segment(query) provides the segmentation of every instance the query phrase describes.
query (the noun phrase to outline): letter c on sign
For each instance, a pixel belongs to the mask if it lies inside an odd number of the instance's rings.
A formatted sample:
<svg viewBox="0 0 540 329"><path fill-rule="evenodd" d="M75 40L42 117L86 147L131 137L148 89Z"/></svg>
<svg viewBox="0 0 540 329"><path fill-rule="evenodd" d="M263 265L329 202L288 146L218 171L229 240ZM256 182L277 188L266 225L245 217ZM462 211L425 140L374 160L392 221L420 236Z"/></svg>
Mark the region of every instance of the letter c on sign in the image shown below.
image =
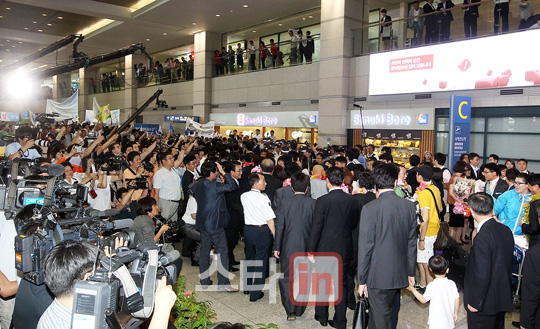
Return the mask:
<svg viewBox="0 0 540 329"><path fill-rule="evenodd" d="M467 119L468 117L469 116L464 116L462 113L462 106L465 105L463 104L468 105L468 102L466 101L462 101L464 102L461 102L458 109L459 115L462 119Z"/></svg>

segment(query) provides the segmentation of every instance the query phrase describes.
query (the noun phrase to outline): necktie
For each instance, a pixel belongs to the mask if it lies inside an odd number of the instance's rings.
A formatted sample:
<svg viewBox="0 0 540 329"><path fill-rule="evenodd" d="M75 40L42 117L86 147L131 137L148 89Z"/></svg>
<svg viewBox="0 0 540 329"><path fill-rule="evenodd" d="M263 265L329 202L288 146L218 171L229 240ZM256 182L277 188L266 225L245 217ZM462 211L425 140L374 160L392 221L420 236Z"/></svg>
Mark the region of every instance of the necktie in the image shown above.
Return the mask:
<svg viewBox="0 0 540 329"><path fill-rule="evenodd" d="M490 183L492 182L488 181L486 184L486 193L490 194L491 196L492 194Z"/></svg>

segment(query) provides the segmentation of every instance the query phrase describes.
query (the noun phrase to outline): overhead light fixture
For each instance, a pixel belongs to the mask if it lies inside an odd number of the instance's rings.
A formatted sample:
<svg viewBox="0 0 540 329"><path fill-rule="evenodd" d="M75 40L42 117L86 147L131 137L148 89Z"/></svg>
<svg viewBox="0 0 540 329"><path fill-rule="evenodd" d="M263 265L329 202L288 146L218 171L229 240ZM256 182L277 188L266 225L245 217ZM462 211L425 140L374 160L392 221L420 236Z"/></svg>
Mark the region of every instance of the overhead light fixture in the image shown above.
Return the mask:
<svg viewBox="0 0 540 329"><path fill-rule="evenodd" d="M48 23L47 26L52 26L52 24L50 23Z"/></svg>
<svg viewBox="0 0 540 329"><path fill-rule="evenodd" d="M14 48L17 46L13 45L10 47Z"/></svg>
<svg viewBox="0 0 540 329"><path fill-rule="evenodd" d="M254 33L256 33L256 30L251 31Z"/></svg>
<svg viewBox="0 0 540 329"><path fill-rule="evenodd" d="M32 21L33 24L37 24L37 21Z"/></svg>
<svg viewBox="0 0 540 329"><path fill-rule="evenodd" d="M146 41L150 41L149 37L148 39L147 37Z"/></svg>
<svg viewBox="0 0 540 329"><path fill-rule="evenodd" d="M6 48L6 52L9 52L11 50L7 49Z"/></svg>
<svg viewBox="0 0 540 329"><path fill-rule="evenodd" d="M310 18L310 19L314 17L311 15L309 15L308 18Z"/></svg>
<svg viewBox="0 0 540 329"><path fill-rule="evenodd" d="M281 26L284 24L280 23L277 25Z"/></svg>
<svg viewBox="0 0 540 329"><path fill-rule="evenodd" d="M21 44L24 43L20 41L17 43Z"/></svg>
<svg viewBox="0 0 540 329"><path fill-rule="evenodd" d="M248 8L248 5L246 4L243 5L244 8Z"/></svg>
<svg viewBox="0 0 540 329"><path fill-rule="evenodd" d="M9 7L4 8L7 10L11 10L11 8Z"/></svg>
<svg viewBox="0 0 540 329"><path fill-rule="evenodd" d="M64 18L61 16L56 17L60 20L62 20Z"/></svg>
<svg viewBox="0 0 540 329"><path fill-rule="evenodd" d="M220 17L220 14L217 14L214 16L219 17Z"/></svg>
<svg viewBox="0 0 540 329"><path fill-rule="evenodd" d="M193 34L198 33L196 31L192 31Z"/></svg>
<svg viewBox="0 0 540 329"><path fill-rule="evenodd" d="M197 23L196 22L192 22L192 25L197 25Z"/></svg>
<svg viewBox="0 0 540 329"><path fill-rule="evenodd" d="M4 18L2 17L4 16L0 15L0 19Z"/></svg>
<svg viewBox="0 0 540 329"><path fill-rule="evenodd" d="M24 30L28 30L28 27L25 27Z"/></svg>
<svg viewBox="0 0 540 329"><path fill-rule="evenodd" d="M43 32L43 30L42 29L38 29L38 32Z"/></svg>
<svg viewBox="0 0 540 329"><path fill-rule="evenodd" d="M48 15L45 13L43 13L42 16L45 17Z"/></svg>
<svg viewBox="0 0 540 329"><path fill-rule="evenodd" d="M162 33L164 34L162 35L167 36L167 33L165 32Z"/></svg>

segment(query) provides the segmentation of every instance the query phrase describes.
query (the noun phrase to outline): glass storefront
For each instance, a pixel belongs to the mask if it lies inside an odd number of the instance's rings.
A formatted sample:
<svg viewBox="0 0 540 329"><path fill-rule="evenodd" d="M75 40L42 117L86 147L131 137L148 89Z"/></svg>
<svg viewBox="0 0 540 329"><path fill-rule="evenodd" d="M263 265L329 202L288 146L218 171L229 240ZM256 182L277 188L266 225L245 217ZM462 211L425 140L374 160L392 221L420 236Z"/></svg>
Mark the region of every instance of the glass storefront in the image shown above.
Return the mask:
<svg viewBox="0 0 540 329"><path fill-rule="evenodd" d="M469 152L475 152L481 155L481 163L487 163L490 154L496 154L500 157L499 164L503 164L508 158L516 161L521 158L528 159L528 170L535 172L540 172L540 148L536 147L540 142L540 130L537 126L540 122L540 107L530 107L472 108L470 143ZM436 109L435 152L441 152L447 155L449 145L448 136L449 124L448 109Z"/></svg>

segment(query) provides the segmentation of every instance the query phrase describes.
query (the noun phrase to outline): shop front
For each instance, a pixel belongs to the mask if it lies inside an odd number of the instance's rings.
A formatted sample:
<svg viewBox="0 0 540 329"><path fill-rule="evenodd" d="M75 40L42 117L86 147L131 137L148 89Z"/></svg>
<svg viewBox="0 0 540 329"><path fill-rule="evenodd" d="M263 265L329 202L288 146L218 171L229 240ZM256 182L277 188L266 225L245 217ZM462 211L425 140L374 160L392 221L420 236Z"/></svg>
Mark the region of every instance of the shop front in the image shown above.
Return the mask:
<svg viewBox="0 0 540 329"><path fill-rule="evenodd" d="M369 110L351 110L348 133L348 145L368 145L373 144L375 147L375 151L378 155L382 148L386 146L391 147L394 162L401 164L408 165L408 161L409 157L415 154L422 157L425 151L429 151L433 152L434 146L434 135L435 121L433 108L419 108L415 109L391 109Z"/></svg>
<svg viewBox="0 0 540 329"><path fill-rule="evenodd" d="M308 142L312 144L317 143L318 137L318 111L291 111L287 112L278 112L226 113L210 113L210 120L214 120L216 128L222 136L228 136L236 129L239 136L251 136L255 134L256 129L259 129L264 137L269 137L271 129L278 140L282 139L291 140L296 139L301 143Z"/></svg>

